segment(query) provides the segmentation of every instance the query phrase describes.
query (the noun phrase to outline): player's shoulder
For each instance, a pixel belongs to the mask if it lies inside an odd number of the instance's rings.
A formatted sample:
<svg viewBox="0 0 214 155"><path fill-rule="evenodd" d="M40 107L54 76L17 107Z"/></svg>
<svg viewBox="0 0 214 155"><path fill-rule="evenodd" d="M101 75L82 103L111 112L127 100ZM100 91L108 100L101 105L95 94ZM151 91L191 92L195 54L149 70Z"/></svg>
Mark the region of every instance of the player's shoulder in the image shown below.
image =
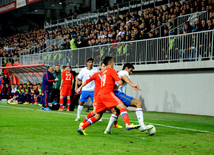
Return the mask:
<svg viewBox="0 0 214 155"><path fill-rule="evenodd" d="M80 72L83 72L87 70L87 67L85 67L81 69Z"/></svg>
<svg viewBox="0 0 214 155"><path fill-rule="evenodd" d="M98 71L99 71L97 67L92 67L92 70L97 72Z"/></svg>
<svg viewBox="0 0 214 155"><path fill-rule="evenodd" d="M129 75L128 72L129 71L126 71L122 70L117 73L120 75Z"/></svg>

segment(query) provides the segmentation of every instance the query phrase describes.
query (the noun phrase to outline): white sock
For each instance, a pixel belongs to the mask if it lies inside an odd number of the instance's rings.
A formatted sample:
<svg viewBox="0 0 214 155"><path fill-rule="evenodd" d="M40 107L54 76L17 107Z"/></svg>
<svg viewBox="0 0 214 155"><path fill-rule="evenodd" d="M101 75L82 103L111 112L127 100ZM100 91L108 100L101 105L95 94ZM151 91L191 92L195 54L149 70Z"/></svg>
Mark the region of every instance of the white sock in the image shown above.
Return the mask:
<svg viewBox="0 0 214 155"><path fill-rule="evenodd" d="M107 127L105 131L111 131L111 128L114 122L116 121L117 117L116 115L112 114L109 120L109 122Z"/></svg>
<svg viewBox="0 0 214 155"><path fill-rule="evenodd" d="M77 118L80 118L81 113L83 109L83 106L82 105L78 105Z"/></svg>
<svg viewBox="0 0 214 155"><path fill-rule="evenodd" d="M141 126L144 126L144 121L142 108L136 108L136 114L138 121Z"/></svg>

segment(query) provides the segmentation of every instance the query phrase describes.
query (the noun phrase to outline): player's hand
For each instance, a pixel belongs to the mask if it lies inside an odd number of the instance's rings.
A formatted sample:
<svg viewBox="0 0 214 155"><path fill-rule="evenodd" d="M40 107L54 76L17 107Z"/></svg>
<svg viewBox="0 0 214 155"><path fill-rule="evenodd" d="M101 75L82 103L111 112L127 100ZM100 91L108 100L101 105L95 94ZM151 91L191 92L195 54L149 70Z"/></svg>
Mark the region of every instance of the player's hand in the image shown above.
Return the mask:
<svg viewBox="0 0 214 155"><path fill-rule="evenodd" d="M61 92L62 87L60 85L59 89Z"/></svg>
<svg viewBox="0 0 214 155"><path fill-rule="evenodd" d="M133 85L132 88L136 90L141 91L141 90L138 85Z"/></svg>
<svg viewBox="0 0 214 155"><path fill-rule="evenodd" d="M57 78L53 81L57 82L59 79Z"/></svg>
<svg viewBox="0 0 214 155"><path fill-rule="evenodd" d="M78 93L82 90L79 88L74 92Z"/></svg>
<svg viewBox="0 0 214 155"><path fill-rule="evenodd" d="M57 84L53 83L54 86Z"/></svg>

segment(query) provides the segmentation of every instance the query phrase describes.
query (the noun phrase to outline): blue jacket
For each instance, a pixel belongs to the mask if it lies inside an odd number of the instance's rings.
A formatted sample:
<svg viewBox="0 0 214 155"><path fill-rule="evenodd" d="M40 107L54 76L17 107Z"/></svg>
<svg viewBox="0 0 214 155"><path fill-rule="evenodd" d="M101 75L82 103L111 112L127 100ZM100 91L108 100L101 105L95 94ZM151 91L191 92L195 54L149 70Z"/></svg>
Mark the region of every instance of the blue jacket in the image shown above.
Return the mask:
<svg viewBox="0 0 214 155"><path fill-rule="evenodd" d="M44 90L51 90L52 89L52 85L55 80L55 79L52 73L51 74L48 70L44 72L42 84L41 89Z"/></svg>

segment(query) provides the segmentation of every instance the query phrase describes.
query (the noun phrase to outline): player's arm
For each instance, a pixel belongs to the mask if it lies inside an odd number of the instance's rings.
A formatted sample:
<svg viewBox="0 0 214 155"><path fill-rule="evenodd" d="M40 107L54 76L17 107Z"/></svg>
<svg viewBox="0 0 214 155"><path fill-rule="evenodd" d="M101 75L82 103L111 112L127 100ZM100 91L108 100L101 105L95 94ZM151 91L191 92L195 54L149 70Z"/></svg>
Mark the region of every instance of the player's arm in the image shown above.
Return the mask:
<svg viewBox="0 0 214 155"><path fill-rule="evenodd" d="M61 84L59 89L61 90L62 88L62 84L63 86L64 79L61 79Z"/></svg>
<svg viewBox="0 0 214 155"><path fill-rule="evenodd" d="M81 89L85 86L90 82L94 80L95 80L94 73L90 78L85 81L77 90L76 93L79 93Z"/></svg>
<svg viewBox="0 0 214 155"><path fill-rule="evenodd" d="M119 77L116 71L114 70L112 70L112 74L111 75L114 80L119 84L117 85L122 85L123 83L123 82Z"/></svg>
<svg viewBox="0 0 214 155"><path fill-rule="evenodd" d="M65 77L65 72L62 72L61 77L61 83L59 89L60 91L62 88L62 87Z"/></svg>
<svg viewBox="0 0 214 155"><path fill-rule="evenodd" d="M77 76L75 84L75 93L77 91L78 87L78 83L80 80Z"/></svg>
<svg viewBox="0 0 214 155"><path fill-rule="evenodd" d="M125 82L129 84L133 89L141 91L141 90L138 85L133 84L131 80L125 75L123 75L122 78Z"/></svg>
<svg viewBox="0 0 214 155"><path fill-rule="evenodd" d="M84 86L88 84L87 79L76 91L76 93L79 93Z"/></svg>
<svg viewBox="0 0 214 155"><path fill-rule="evenodd" d="M78 87L78 83L81 79L82 81L83 75L83 70L81 70L76 79L75 86L75 93L77 91Z"/></svg>

